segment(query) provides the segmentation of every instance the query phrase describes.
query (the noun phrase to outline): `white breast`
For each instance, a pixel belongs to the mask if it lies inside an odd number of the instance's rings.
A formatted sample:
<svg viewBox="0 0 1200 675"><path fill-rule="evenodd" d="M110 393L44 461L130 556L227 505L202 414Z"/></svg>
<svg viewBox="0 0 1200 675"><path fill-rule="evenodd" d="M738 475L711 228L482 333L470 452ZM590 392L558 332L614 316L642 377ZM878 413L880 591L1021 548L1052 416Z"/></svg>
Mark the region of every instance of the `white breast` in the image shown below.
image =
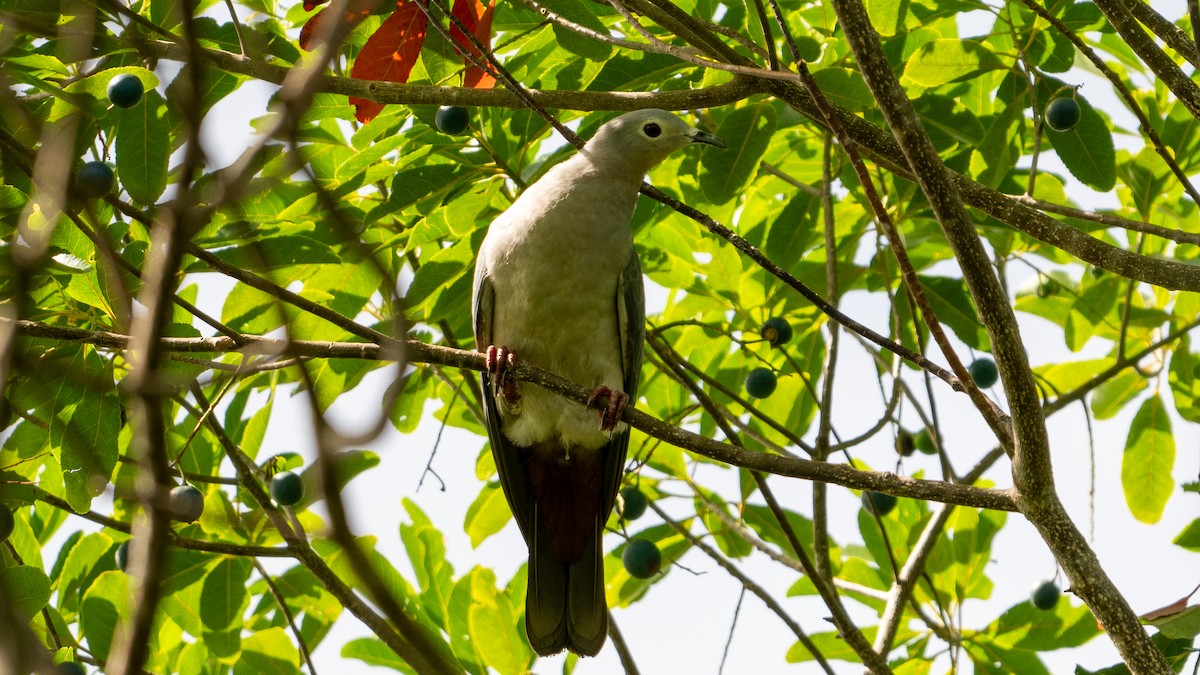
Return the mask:
<svg viewBox="0 0 1200 675"><path fill-rule="evenodd" d="M526 192L492 224L479 255L494 288L492 343L512 349L518 357L588 387L603 385L621 391L624 377L616 308L618 279L632 252L631 218L637 195L636 188L588 171L587 163L569 161L555 168ZM599 430L596 413L532 385L522 385L519 414L504 414L504 432L516 445L559 439L565 444L596 448L608 441L608 434Z"/></svg>

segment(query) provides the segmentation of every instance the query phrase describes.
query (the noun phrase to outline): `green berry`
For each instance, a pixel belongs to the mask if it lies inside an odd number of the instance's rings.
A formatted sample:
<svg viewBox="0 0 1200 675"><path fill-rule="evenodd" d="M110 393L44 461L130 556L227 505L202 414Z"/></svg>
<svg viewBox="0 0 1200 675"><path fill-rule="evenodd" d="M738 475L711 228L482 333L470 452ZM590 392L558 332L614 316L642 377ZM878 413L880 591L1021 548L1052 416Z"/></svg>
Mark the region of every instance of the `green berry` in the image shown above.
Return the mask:
<svg viewBox="0 0 1200 675"><path fill-rule="evenodd" d="M1045 111L1045 121L1052 130L1063 132L1073 129L1080 119L1081 109L1077 101L1073 98L1056 98L1050 102Z"/></svg>
<svg viewBox="0 0 1200 675"><path fill-rule="evenodd" d="M999 378L998 368L992 359L984 357L978 359L971 363L968 369L971 376L979 388L988 388L995 385Z"/></svg>
<svg viewBox="0 0 1200 675"><path fill-rule="evenodd" d="M1055 607L1061 595L1061 591L1057 584L1051 580L1043 582L1033 589L1031 595L1031 599L1034 606L1042 610L1050 610Z"/></svg>
<svg viewBox="0 0 1200 675"><path fill-rule="evenodd" d="M888 494L869 491L862 492L862 500L863 508L869 512L875 511L880 517L885 516L893 510L896 506L898 501L896 497Z"/></svg>
<svg viewBox="0 0 1200 675"><path fill-rule="evenodd" d="M1096 266L1090 267L1090 273L1092 277L1097 279L1103 277L1105 273L1104 268Z"/></svg>
<svg viewBox="0 0 1200 675"><path fill-rule="evenodd" d="M469 113L466 108L457 106L441 106L437 111L435 118L435 125L438 130L449 135L459 135L463 133L467 130L469 123Z"/></svg>
<svg viewBox="0 0 1200 675"><path fill-rule="evenodd" d="M127 570L129 549L130 541L125 541L120 544L115 553L115 562L118 569L123 572Z"/></svg>
<svg viewBox="0 0 1200 675"><path fill-rule="evenodd" d="M632 539L627 544L622 555L622 560L625 568L630 575L639 579L648 579L658 574L662 567L662 555L655 543L644 539Z"/></svg>
<svg viewBox="0 0 1200 675"><path fill-rule="evenodd" d="M916 449L925 454L933 455L937 453L937 448L930 433L925 428L921 428L917 433L913 435L913 444Z"/></svg>
<svg viewBox="0 0 1200 675"><path fill-rule="evenodd" d="M13 531L15 524L14 516L11 510L4 504L0 504L0 543L6 541Z"/></svg>
<svg viewBox="0 0 1200 675"><path fill-rule="evenodd" d="M199 519L203 513L204 503L203 494L196 488L187 484L173 488L170 492L168 499L168 508L173 518L185 522L193 522Z"/></svg>
<svg viewBox="0 0 1200 675"><path fill-rule="evenodd" d="M760 332L761 336L773 347L778 347L790 341L793 336L793 329L787 321L779 317L774 317L769 319L764 323Z"/></svg>
<svg viewBox="0 0 1200 675"><path fill-rule="evenodd" d="M761 399L769 396L775 391L777 384L777 379L773 372L767 368L756 368L750 372L746 379L745 386L746 391L750 396Z"/></svg>
<svg viewBox="0 0 1200 675"><path fill-rule="evenodd" d="M110 102L118 108L130 108L140 102L144 93L144 87L139 78L130 74L119 74L110 80L107 89L107 95Z"/></svg>
<svg viewBox="0 0 1200 675"><path fill-rule="evenodd" d="M77 173L75 179L76 190L84 197L90 199L101 198L111 193L115 186L115 176L111 167L104 162L92 161L84 164Z"/></svg>
<svg viewBox="0 0 1200 675"><path fill-rule="evenodd" d="M631 486L620 490L617 502L618 512L623 519L627 521L631 521L639 518L644 514L648 507L648 498L639 488Z"/></svg>
<svg viewBox="0 0 1200 675"><path fill-rule="evenodd" d="M900 428L895 441L895 446L899 455L907 457L912 455L915 450L913 435L906 430Z"/></svg>
<svg viewBox="0 0 1200 675"><path fill-rule="evenodd" d="M300 502L304 494L304 487L301 477L292 471L283 471L273 475L269 487L271 496L280 506L292 506Z"/></svg>
<svg viewBox="0 0 1200 675"><path fill-rule="evenodd" d="M84 665L80 663L71 661L58 664L55 668L55 675L86 675L87 671Z"/></svg>

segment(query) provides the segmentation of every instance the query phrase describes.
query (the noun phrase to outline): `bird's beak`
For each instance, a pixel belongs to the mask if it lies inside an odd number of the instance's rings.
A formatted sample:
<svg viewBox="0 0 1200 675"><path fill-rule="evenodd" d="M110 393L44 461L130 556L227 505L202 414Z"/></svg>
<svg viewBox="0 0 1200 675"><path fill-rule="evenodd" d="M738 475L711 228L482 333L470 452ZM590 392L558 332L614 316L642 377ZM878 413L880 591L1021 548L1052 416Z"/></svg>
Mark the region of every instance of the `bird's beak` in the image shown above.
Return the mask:
<svg viewBox="0 0 1200 675"><path fill-rule="evenodd" d="M713 134L698 130L694 130L689 135L693 143L694 142L708 144L720 148L726 148L725 142L719 137Z"/></svg>

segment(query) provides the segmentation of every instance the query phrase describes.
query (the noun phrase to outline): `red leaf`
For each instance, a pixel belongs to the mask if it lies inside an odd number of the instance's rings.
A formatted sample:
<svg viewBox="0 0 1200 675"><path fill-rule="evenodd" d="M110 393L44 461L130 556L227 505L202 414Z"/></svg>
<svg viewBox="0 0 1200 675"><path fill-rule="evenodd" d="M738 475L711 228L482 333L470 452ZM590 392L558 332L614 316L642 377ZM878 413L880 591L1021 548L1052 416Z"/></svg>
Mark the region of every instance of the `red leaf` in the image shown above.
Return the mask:
<svg viewBox="0 0 1200 675"><path fill-rule="evenodd" d="M486 47L490 48L491 40L491 27L495 6L495 0L491 0L486 6L479 0L455 0L451 13ZM475 88L493 88L496 79L486 70L476 66L471 58L464 56L467 67L464 79L465 86ZM451 22L450 35L460 54L477 56L482 61L480 52L455 22Z"/></svg>
<svg viewBox="0 0 1200 675"><path fill-rule="evenodd" d="M1197 586L1192 592L1180 599L1166 606L1141 615L1140 618L1146 621L1150 621L1180 613L1187 609L1190 598L1200 590L1200 586Z"/></svg>
<svg viewBox="0 0 1200 675"><path fill-rule="evenodd" d="M346 5L343 17L343 21L351 28L371 14L380 4L382 0L350 0ZM308 20L302 28L298 42L301 48L307 51L312 49L312 40L321 33L321 28L324 22L331 20L334 15L326 8ZM304 7L308 11L329 0L305 0Z"/></svg>
<svg viewBox="0 0 1200 675"><path fill-rule="evenodd" d="M418 59L427 30L427 17L414 0L401 0L398 8L367 41L355 62L350 75L355 78L405 83ZM351 96L349 101L356 106L356 118L363 123L370 121L382 110L383 104Z"/></svg>

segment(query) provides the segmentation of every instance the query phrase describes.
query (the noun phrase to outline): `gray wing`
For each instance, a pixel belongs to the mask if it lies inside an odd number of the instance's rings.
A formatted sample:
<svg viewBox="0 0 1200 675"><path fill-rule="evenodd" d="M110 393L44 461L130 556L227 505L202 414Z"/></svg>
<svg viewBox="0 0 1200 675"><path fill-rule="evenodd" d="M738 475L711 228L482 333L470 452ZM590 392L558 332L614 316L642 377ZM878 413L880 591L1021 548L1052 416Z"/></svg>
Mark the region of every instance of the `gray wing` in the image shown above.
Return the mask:
<svg viewBox="0 0 1200 675"><path fill-rule="evenodd" d="M615 301L618 324L618 334L621 340L622 363L624 378L623 387L631 406L636 402L639 385L645 335L645 305L643 276L636 250L631 248L628 261L619 279ZM602 512L606 518L611 511L622 479L630 434L628 430L614 437L607 447L608 452L605 458L604 486L602 494L605 499Z"/></svg>
<svg viewBox="0 0 1200 675"><path fill-rule="evenodd" d="M484 408L484 421L503 492L526 543L534 542L535 520L534 497L522 464L521 450L504 435L501 428L501 418L488 372L483 371L480 375L483 390ZM495 300L494 288L482 260L482 253L476 265L472 303L473 330L477 350L483 351L493 344L493 320Z"/></svg>

